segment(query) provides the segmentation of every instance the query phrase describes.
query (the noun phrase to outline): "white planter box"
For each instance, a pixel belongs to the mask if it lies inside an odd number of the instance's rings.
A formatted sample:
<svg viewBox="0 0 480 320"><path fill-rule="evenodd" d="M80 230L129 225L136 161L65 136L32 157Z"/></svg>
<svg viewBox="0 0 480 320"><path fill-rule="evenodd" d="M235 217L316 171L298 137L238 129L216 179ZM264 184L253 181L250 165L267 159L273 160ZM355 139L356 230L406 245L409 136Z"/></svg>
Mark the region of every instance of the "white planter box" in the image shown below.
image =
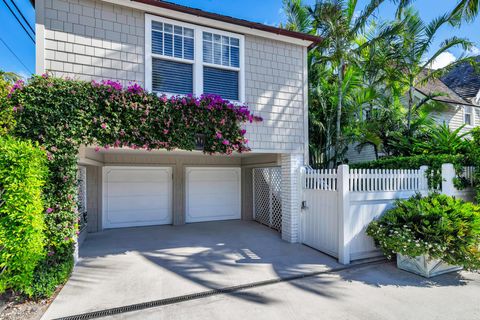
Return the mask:
<svg viewBox="0 0 480 320"><path fill-rule="evenodd" d="M420 256L413 258L397 254L397 267L403 270L414 273L427 278L433 277L442 274L457 271L462 269L462 267L449 265L437 259L432 259L425 255Z"/></svg>

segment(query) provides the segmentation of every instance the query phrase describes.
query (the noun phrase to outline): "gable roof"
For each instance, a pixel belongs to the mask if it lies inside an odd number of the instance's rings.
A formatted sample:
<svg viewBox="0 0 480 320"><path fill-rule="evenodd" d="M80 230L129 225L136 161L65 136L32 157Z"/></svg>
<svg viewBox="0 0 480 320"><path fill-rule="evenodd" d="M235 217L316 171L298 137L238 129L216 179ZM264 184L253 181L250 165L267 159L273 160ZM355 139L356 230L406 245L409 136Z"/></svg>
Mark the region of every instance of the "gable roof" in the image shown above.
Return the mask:
<svg viewBox="0 0 480 320"><path fill-rule="evenodd" d="M434 94L442 93L444 95L433 98L433 100L441 102L448 103L464 105L472 105L470 102L465 100L459 95L447 86L442 80L438 79L430 79L427 83L415 86L415 89L420 93L426 96Z"/></svg>
<svg viewBox="0 0 480 320"><path fill-rule="evenodd" d="M310 41L313 45L322 41L322 38L318 36L288 30L259 23L224 15L213 13L190 7L176 4L174 3L161 0L130 0L130 1L154 6L179 12L205 18L254 29L275 34L307 41ZM33 6L35 6L35 0L30 0Z"/></svg>
<svg viewBox="0 0 480 320"><path fill-rule="evenodd" d="M451 89L461 97L465 100L471 102L474 97L479 93L480 89L480 72L476 73L474 69L469 63L465 63L459 65L452 70L446 75L442 77L442 81ZM480 64L480 56L476 56L476 61Z"/></svg>

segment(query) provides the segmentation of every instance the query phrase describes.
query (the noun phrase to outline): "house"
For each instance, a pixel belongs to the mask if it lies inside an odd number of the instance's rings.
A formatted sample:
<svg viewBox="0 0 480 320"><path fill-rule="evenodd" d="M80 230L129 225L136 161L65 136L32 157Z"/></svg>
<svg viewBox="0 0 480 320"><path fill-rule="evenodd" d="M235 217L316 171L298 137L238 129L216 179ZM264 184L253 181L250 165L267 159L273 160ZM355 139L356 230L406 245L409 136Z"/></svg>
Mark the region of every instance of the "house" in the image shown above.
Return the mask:
<svg viewBox="0 0 480 320"><path fill-rule="evenodd" d="M435 96L432 100L445 104L446 108L445 111L432 113L432 116L436 123L441 124L445 123L453 130L463 127L462 131L466 132L480 125L480 73L475 72L474 68L469 63L465 63L457 66L446 75L440 79L433 79L424 84L420 85L415 88L415 97L419 99L423 99L428 96ZM355 144L350 144L346 156L350 163L355 163L369 161L376 159L374 150L372 146L366 146L359 152ZM476 60L480 63L480 55Z"/></svg>
<svg viewBox="0 0 480 320"><path fill-rule="evenodd" d="M264 118L262 123L245 124L251 152L232 156L206 155L197 151L143 151L127 149L94 150L94 146L83 146L79 155L82 200L86 208L88 232L95 232L110 228L170 224L177 225L207 221L237 219L252 220L259 211L272 210L268 202L254 204L254 199L260 197L252 180L254 168L273 168L282 187L272 196L281 208L281 226L282 238L290 243L299 241L300 197L300 185L297 172L308 158L307 51L320 38L157 0L36 0L36 73L49 72L56 76L98 81L112 79L126 84L135 82L158 94L174 95L211 93L248 105L252 112Z"/></svg>

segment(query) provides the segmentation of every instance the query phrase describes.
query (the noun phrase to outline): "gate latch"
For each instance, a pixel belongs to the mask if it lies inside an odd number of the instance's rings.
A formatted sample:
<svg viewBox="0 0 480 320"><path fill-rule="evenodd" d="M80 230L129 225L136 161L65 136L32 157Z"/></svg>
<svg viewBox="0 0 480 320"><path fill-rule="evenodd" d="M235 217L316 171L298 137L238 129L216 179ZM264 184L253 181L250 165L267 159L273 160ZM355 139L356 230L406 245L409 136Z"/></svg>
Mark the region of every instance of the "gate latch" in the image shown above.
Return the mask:
<svg viewBox="0 0 480 320"><path fill-rule="evenodd" d="M303 210L308 209L307 204L307 202L306 201L302 201L301 205L301 209Z"/></svg>

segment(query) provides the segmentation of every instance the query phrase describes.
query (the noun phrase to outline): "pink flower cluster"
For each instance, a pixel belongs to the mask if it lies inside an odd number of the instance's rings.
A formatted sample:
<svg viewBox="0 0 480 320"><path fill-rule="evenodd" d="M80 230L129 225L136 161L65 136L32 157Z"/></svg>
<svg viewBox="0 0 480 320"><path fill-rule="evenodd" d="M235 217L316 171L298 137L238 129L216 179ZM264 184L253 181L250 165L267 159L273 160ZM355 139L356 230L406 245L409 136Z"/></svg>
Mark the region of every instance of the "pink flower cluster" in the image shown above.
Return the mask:
<svg viewBox="0 0 480 320"><path fill-rule="evenodd" d="M14 92L18 90L22 90L24 86L25 82L22 80L17 80L10 89L8 96L8 97L12 97L11 96ZM16 111L15 109L14 111Z"/></svg>

